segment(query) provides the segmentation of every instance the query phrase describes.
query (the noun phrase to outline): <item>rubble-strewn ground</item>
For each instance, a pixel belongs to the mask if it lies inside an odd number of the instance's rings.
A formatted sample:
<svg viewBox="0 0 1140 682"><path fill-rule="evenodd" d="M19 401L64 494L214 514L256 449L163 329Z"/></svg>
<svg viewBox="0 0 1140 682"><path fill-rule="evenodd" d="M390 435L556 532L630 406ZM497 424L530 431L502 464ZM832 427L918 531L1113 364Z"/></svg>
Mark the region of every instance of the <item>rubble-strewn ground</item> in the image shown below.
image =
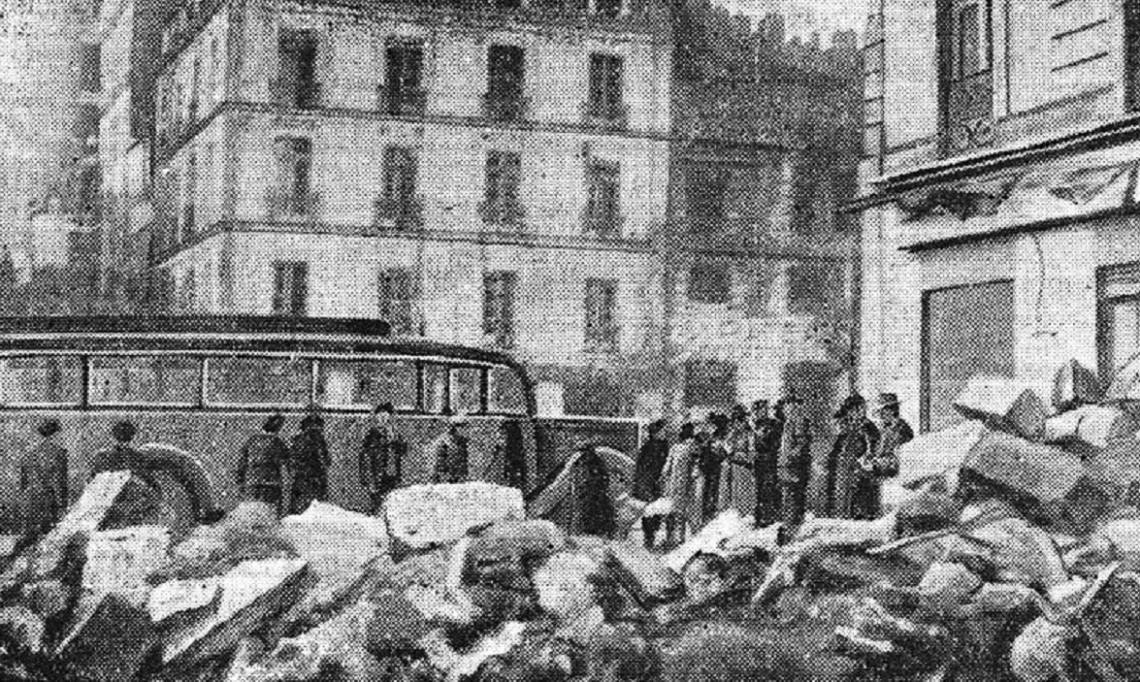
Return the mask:
<svg viewBox="0 0 1140 682"><path fill-rule="evenodd" d="M549 521L527 518L519 492L483 483L409 487L390 497L382 520L317 502L303 514L278 521L264 505L242 504L217 523L178 536L165 527L125 525L136 484L127 472L104 473L92 481L64 520L35 546L7 558L0 579L0 678L23 680L184 680L254 682L321 680L526 681L569 680L858 680L985 681L1140 680L1140 509L1135 508L1140 445L1125 414L1113 406L1087 405L1087 395L1070 398L1053 418L1033 393L991 381L974 383L963 396L962 412L975 420L944 433L925 435L905 447L891 514L871 522L811 518L781 547L776 527L753 529L749 520L729 510L681 545L665 553L644 551L636 541L567 536Z"/></svg>

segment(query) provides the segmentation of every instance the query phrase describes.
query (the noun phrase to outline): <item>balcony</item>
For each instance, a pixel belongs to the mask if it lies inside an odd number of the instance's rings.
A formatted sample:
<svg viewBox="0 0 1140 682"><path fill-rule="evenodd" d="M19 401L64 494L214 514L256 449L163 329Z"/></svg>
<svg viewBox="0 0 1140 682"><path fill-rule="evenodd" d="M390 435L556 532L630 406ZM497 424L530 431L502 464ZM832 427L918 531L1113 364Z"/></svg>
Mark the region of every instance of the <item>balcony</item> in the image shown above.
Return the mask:
<svg viewBox="0 0 1140 682"><path fill-rule="evenodd" d="M500 93L490 92L482 96L482 116L488 120L498 122L516 122L525 120L528 116L530 107L529 99L518 92L504 92Z"/></svg>
<svg viewBox="0 0 1140 682"><path fill-rule="evenodd" d="M507 202L484 202L479 205L478 212L485 225L494 227L503 230L511 230L520 231L525 222L525 213L523 208L516 200Z"/></svg>
<svg viewBox="0 0 1140 682"><path fill-rule="evenodd" d="M423 229L423 199L419 195L404 197L379 197L374 201L373 227L378 231L417 231Z"/></svg>
<svg viewBox="0 0 1140 682"><path fill-rule="evenodd" d="M990 145L993 141L993 71L987 70L957 80L944 83L947 95L943 128L940 143L941 153L945 156L956 154Z"/></svg>
<svg viewBox="0 0 1140 682"><path fill-rule="evenodd" d="M623 102L615 102L595 101L591 100L583 103L582 108L583 124L590 127L619 130L626 129L628 125L629 113L629 105Z"/></svg>
<svg viewBox="0 0 1140 682"><path fill-rule="evenodd" d="M320 194L311 191L299 192L292 189L270 188L266 193L266 212L269 220L298 221L316 221L320 206Z"/></svg>
<svg viewBox="0 0 1140 682"><path fill-rule="evenodd" d="M270 81L269 86L271 102L275 104L291 109L308 110L315 109L321 106L322 92L321 84L314 81L299 81L292 79L277 78Z"/></svg>
<svg viewBox="0 0 1140 682"><path fill-rule="evenodd" d="M381 85L378 91L378 108L380 112L393 116L422 118L426 110L427 92L422 89L410 89L406 88L398 90L389 89L386 85Z"/></svg>

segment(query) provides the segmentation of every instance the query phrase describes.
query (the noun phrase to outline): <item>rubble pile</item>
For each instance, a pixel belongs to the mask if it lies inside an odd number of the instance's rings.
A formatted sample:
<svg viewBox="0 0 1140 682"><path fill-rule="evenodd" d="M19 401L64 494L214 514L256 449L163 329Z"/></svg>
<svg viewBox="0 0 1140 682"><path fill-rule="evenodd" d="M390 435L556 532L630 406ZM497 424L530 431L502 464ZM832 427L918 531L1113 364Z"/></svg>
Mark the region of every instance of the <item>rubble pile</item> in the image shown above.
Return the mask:
<svg viewBox="0 0 1140 682"><path fill-rule="evenodd" d="M305 513L278 520L267 506L244 502L219 521L179 537L164 527L126 525L135 482L127 472L100 474L52 532L18 554L10 542L0 578L0 678L23 680L134 680L248 682L392 680L518 682L533 680L1018 680L1140 680L1140 509L1136 505L1140 444L1130 417L1117 404L1090 404L1099 393L1087 370L1073 364L1059 372L1052 416L1032 391L986 378L968 387L959 406L968 423L921 437L902 447L896 506L878 520L809 518L793 533L752 526L752 519L728 510L665 554L643 549L637 540L568 536L552 522L528 517L519 491L482 483L412 486L389 496L382 519L315 502Z"/></svg>

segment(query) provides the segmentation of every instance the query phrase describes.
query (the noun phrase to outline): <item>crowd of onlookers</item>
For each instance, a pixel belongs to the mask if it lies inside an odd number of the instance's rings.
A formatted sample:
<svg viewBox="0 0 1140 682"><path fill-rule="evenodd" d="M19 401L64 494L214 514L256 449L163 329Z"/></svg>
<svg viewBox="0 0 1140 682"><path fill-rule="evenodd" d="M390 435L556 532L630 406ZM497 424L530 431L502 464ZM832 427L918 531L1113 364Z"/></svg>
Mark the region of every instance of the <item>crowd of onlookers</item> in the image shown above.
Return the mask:
<svg viewBox="0 0 1140 682"><path fill-rule="evenodd" d="M800 524L808 510L809 490L818 490L811 511L818 516L871 520L880 514L881 481L898 474L898 446L914 437L910 426L901 418L899 400L895 394L880 394L875 411L878 424L869 418L866 401L857 394L848 397L834 414L834 439L824 461L813 462L813 429L804 413L802 399L791 393L772 405L764 400L754 401L750 410L738 405L728 414L712 413L701 423L682 423L673 434L667 421L659 420L648 425L648 437L638 452L632 496L648 503L641 520L645 546L654 547L663 529L663 545L675 544L728 508L752 517L757 528L780 522L787 533Z"/></svg>

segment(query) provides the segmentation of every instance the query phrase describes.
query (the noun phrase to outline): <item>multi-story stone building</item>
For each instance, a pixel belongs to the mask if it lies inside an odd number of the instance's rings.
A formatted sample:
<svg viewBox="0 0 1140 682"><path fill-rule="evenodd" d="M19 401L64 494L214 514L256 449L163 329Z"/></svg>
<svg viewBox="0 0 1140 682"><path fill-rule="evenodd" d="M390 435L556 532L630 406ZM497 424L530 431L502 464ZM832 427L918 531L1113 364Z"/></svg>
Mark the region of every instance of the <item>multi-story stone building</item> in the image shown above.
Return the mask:
<svg viewBox="0 0 1140 682"><path fill-rule="evenodd" d="M955 420L950 403L970 375L991 374L1013 377L1036 386L1045 397L1056 369L1071 358L1100 369L1102 381L1110 380L1140 345L1140 248L1135 211L1136 178L1140 160L1137 74L1140 19L1135 3L1095 0L1001 3L990 0L880 0L870 20L866 52L867 156L863 166L863 282L861 378L864 384L901 394L907 414L926 428L938 428Z"/></svg>
<svg viewBox="0 0 1140 682"><path fill-rule="evenodd" d="M529 363L553 409L581 412L629 412L638 394L661 394L656 363L663 343L660 279L649 239L662 229L668 200L671 50L669 23L660 3L637 0L498 0L483 2L294 2L287 0L216 0L189 4L168 21L157 84L156 205L161 237L154 263L173 276L179 306L185 311L388 318L399 332L448 341L510 348Z"/></svg>

